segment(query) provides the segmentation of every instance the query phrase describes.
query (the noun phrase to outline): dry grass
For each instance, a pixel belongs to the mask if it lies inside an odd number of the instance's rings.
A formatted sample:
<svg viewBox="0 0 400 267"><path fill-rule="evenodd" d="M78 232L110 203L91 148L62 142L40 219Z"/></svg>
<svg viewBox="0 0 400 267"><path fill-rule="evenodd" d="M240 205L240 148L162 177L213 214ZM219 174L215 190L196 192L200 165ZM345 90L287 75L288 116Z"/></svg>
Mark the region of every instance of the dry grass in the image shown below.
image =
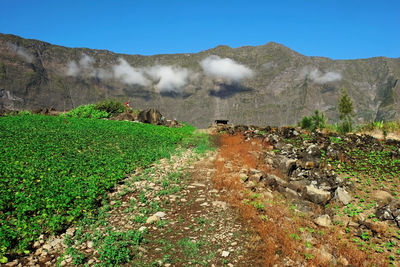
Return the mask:
<svg viewBox="0 0 400 267"><path fill-rule="evenodd" d="M277 265L296 266L304 264L308 266L332 266L332 262L320 253L320 249L329 248L330 253L343 264L347 263L356 266L385 266L385 261L383 257L379 256L371 258L365 252L361 251L354 245L344 240L340 240L339 229L333 229L322 236L314 236L315 243L312 249L305 247L305 241L294 238L293 234L299 233L299 227L315 227L310 218L298 216L290 209L288 203L276 193L274 199L266 199L262 193L257 196L257 201L263 204L263 210L248 203L252 198L252 192L244 188L238 174L243 169L255 168L270 173L275 171L267 168L263 161L264 156L258 156L261 152L273 148L268 144L259 139L253 139L249 141L245 141L243 136L239 134L234 136L226 135L221 135L218 140L220 149L215 162L216 173L213 179L214 187L227 190L226 199L232 206L236 207L241 216L256 233L259 237L255 239L254 251L260 259L260 264L267 266Z"/></svg>

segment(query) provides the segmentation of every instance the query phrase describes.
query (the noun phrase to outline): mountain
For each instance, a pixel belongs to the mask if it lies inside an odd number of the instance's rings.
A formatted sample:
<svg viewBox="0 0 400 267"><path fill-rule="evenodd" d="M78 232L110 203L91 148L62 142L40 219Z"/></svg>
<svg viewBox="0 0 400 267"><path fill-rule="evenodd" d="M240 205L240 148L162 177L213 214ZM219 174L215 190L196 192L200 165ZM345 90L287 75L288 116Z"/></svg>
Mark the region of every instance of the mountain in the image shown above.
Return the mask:
<svg viewBox="0 0 400 267"><path fill-rule="evenodd" d="M282 125L295 124L305 115L309 115L316 109L324 112L332 123L338 119L337 104L341 88L346 88L354 103L356 122L379 120L391 120L400 118L400 58L389 58L381 57L352 60L332 60L328 58L304 56L282 45L272 42L259 46L247 46L236 48L221 46L197 53L183 54L168 54L148 56L119 54L108 51L83 48L69 48L7 34L0 34L0 109L33 109L43 107L52 107L58 110L63 110L109 98L115 98L125 102L129 101L133 108L155 107L168 117L184 121L199 127L206 127L216 119L227 119L236 124L240 123L260 125Z"/></svg>

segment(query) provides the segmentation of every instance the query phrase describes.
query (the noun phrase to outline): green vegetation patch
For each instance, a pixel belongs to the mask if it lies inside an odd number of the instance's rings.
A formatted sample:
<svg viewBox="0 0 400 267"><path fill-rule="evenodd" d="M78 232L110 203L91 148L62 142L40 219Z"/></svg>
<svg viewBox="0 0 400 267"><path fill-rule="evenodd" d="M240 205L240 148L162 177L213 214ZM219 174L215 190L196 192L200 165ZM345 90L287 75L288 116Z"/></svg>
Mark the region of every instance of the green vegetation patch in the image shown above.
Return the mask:
<svg viewBox="0 0 400 267"><path fill-rule="evenodd" d="M10 253L22 253L41 234L50 234L62 230L82 215L90 213L98 206L101 199L116 183L137 168L147 166L157 159L168 156L182 139L192 134L193 128L187 125L182 128L169 128L137 123L76 118L65 118L36 115L30 116L12 116L0 118L0 256Z"/></svg>

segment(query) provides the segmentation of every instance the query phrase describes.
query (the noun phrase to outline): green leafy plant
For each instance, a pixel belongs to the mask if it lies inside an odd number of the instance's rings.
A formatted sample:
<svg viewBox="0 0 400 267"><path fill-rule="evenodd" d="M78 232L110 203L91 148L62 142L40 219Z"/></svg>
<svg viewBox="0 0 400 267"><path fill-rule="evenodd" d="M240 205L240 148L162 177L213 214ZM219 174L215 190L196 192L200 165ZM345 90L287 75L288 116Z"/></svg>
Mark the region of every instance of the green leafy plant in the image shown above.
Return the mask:
<svg viewBox="0 0 400 267"><path fill-rule="evenodd" d="M315 110L313 115L309 116L311 117L304 116L300 122L300 124L301 128L306 129L310 129L308 130L314 131L317 129L322 129L326 127L326 122L325 115L317 110Z"/></svg>
<svg viewBox="0 0 400 267"><path fill-rule="evenodd" d="M91 105L86 105L80 106L66 113L60 114L61 117L71 117L88 118L97 119L110 117L111 114L107 112L102 110L98 110L94 104L89 104Z"/></svg>
<svg viewBox="0 0 400 267"><path fill-rule="evenodd" d="M85 215L98 208L100 199L119 181L139 167L146 167L159 158L168 157L173 150L177 148L182 139L192 133L194 127L169 128L147 124L134 124L127 122L73 118L64 119L57 117L38 115L16 116L0 117L0 136L0 197L0 258L7 254L14 253L22 254L42 233L50 234L64 229ZM106 216L107 204L104 210L100 215ZM145 217L137 217L141 223Z"/></svg>
<svg viewBox="0 0 400 267"><path fill-rule="evenodd" d="M114 115L122 113L125 109L126 108L124 104L117 100L109 99L96 103L94 108L100 111L103 111L109 114Z"/></svg>

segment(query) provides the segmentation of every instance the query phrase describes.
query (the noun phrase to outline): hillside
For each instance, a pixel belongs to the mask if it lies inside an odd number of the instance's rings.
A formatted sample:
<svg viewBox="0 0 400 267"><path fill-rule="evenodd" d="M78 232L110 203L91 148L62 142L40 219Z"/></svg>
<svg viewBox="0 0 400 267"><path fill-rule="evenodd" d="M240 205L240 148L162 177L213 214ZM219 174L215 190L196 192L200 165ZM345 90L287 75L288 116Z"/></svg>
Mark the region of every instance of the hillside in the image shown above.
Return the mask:
<svg viewBox="0 0 400 267"><path fill-rule="evenodd" d="M107 98L114 98L130 102L131 106L143 109L151 107L157 108L168 117L184 121L199 127L206 127L216 118L228 119L235 124L240 123L262 125L285 125L297 123L303 115L308 115L315 109L322 110L333 123L338 116L336 107L341 88L346 87L355 104L357 122L376 120L391 120L400 118L400 58L395 59L382 57L353 60L333 60L326 58L304 56L282 45L272 42L261 46L232 48L225 46L220 46L194 54L177 54L146 56L117 54L109 51L83 48L68 48L49 44L41 41L24 39L13 35L0 34L0 109L33 109L41 107L52 107L58 110L68 109ZM217 62L223 65L212 65Z"/></svg>

